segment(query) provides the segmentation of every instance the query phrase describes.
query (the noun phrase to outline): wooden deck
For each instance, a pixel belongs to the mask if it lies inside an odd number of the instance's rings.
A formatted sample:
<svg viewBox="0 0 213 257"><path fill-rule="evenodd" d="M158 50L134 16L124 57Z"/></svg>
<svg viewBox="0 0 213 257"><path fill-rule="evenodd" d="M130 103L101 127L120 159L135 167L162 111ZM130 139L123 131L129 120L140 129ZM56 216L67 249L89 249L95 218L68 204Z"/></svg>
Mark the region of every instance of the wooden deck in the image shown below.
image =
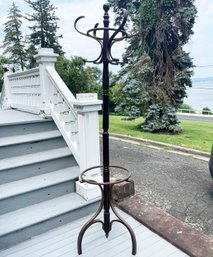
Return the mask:
<svg viewBox="0 0 213 257"><path fill-rule="evenodd" d="M78 234L82 226L91 217L87 215L87 217L80 219L56 229L50 231L6 250L0 252L0 257L57 257L61 256L66 257L77 257L77 240ZM88 229L83 238L83 252L82 257L131 257L131 242L130 237L125 227L118 223L114 223L108 239L106 239L100 224L95 224ZM121 214L134 230L137 240L137 253L136 257L187 257L187 255L154 233L125 213L122 212Z"/></svg>
<svg viewBox="0 0 213 257"><path fill-rule="evenodd" d="M45 120L37 115L25 112L14 110L8 109L10 110L0 110L0 115L1 117L0 122L0 126L2 126L14 124L18 124L34 122L42 121Z"/></svg>

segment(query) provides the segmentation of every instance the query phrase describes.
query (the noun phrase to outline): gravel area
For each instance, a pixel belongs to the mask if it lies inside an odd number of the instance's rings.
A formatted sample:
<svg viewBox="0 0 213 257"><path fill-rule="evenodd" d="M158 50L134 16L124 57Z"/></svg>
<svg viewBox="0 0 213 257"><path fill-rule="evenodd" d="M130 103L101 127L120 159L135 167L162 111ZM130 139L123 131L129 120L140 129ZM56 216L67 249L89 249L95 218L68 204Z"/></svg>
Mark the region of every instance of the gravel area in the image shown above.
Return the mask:
<svg viewBox="0 0 213 257"><path fill-rule="evenodd" d="M187 223L193 227L201 231L207 235L213 236L213 181L210 175L208 167L208 162L196 159L192 157L173 153L162 150L153 149L149 147L140 145L135 145L120 141L110 140L110 165L120 165L132 171L135 184L136 193L144 198L144 200L149 202L171 214L177 218Z"/></svg>

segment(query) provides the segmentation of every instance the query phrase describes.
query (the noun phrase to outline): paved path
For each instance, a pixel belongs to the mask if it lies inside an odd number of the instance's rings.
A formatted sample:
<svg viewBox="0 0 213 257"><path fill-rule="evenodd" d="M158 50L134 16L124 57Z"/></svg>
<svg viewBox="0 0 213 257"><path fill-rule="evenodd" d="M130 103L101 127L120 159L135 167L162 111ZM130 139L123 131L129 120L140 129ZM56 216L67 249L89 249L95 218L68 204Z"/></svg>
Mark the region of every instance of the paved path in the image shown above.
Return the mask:
<svg viewBox="0 0 213 257"><path fill-rule="evenodd" d="M142 196L144 200L148 201L165 210L177 218L188 223L193 227L198 229L209 235L213 235L213 181L211 178L208 168L208 163L205 161L195 159L191 157L168 152L164 150L159 150L140 145L135 145L119 141L111 140L110 143L110 163L116 165L120 165L132 171L137 193Z"/></svg>

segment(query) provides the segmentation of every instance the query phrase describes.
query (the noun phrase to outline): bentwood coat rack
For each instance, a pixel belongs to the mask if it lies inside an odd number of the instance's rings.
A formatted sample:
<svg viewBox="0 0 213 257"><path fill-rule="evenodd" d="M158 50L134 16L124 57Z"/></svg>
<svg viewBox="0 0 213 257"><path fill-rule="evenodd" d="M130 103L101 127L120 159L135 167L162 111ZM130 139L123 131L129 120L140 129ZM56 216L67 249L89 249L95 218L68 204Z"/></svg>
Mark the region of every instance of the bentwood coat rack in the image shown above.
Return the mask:
<svg viewBox="0 0 213 257"><path fill-rule="evenodd" d="M118 42L128 38L128 35L124 28L128 15L126 10L122 8L123 14L123 19L120 26L117 28L109 28L109 16L108 12L110 7L107 3L103 5L104 12L103 21L104 27L100 28L98 23L91 29L84 33L77 28L78 21L86 17L82 16L77 18L74 24L76 31L83 35L95 40L101 45L101 52L98 58L89 62L96 64L103 64L103 75L102 79L103 93L103 106L102 110L103 116L103 133L102 137L103 145L103 166L97 166L89 168L82 172L80 176L81 181L84 182L99 186L102 193L101 203L97 211L91 218L82 228L78 237L78 254L82 254L82 242L84 234L91 225L100 222L107 238L114 222L118 222L122 224L126 227L130 234L132 242L132 254L136 255L136 238L134 232L127 222L118 214L113 204L111 192L114 185L125 181L129 181L131 174L127 169L119 166L110 166L109 159L109 86L109 64L117 65L121 63L119 59L113 57L111 51L113 45ZM103 173L103 182L99 182L91 179L86 178L85 174L89 171L97 168L101 169ZM120 172L125 173L125 176L121 179L110 181L110 172L112 169L116 169ZM110 207L117 218L112 220L110 218ZM97 218L103 208L104 212L103 221ZM103 35L99 36L102 31Z"/></svg>

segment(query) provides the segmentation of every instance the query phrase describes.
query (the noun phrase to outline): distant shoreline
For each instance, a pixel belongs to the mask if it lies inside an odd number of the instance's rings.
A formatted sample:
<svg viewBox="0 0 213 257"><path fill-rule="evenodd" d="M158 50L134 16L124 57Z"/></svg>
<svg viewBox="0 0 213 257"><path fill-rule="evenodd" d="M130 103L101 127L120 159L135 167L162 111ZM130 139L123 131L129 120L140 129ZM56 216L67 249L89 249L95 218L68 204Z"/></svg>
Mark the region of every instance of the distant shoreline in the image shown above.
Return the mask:
<svg viewBox="0 0 213 257"><path fill-rule="evenodd" d="M202 81L198 82L193 82L193 83L192 87L188 88L186 90L188 97L184 99L184 103L188 104L196 111L203 111L201 110L205 107L207 107L211 109L212 112L213 110L213 77L211 82L208 79L208 83Z"/></svg>

